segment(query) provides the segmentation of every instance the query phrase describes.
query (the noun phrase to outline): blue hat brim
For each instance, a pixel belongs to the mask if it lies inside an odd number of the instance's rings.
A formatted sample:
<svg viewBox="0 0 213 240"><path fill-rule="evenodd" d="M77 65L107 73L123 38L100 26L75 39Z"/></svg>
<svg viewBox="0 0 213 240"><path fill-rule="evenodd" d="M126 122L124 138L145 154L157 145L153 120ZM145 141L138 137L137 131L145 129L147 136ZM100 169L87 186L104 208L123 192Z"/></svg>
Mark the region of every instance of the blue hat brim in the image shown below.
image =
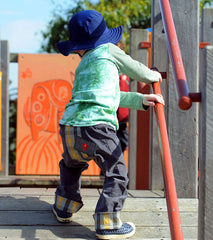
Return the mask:
<svg viewBox="0 0 213 240"><path fill-rule="evenodd" d="M88 50L93 49L99 46L100 45L107 43L110 43L117 44L120 40L122 36L123 32L123 28L124 27L121 26L111 29L106 28L106 29L102 35L98 38L80 42L74 43L73 42L69 40L57 43L57 47L60 53L61 53L65 56L67 56L71 53L78 50Z"/></svg>

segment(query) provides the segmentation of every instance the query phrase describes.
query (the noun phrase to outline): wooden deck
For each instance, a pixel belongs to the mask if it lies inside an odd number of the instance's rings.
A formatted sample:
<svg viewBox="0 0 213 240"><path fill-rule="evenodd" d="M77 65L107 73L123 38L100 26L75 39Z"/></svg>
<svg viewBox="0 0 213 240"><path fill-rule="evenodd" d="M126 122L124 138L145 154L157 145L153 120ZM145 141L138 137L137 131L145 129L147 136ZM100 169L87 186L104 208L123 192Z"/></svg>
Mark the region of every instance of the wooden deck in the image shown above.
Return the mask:
<svg viewBox="0 0 213 240"><path fill-rule="evenodd" d="M9 239L18 240L22 239L31 240L35 240L39 239L46 240L50 239L53 240L70 239L79 240L83 239L90 240L95 239L94 224L92 215L94 212L95 206L101 190L97 189L82 189L82 194L85 206L73 217L73 222L69 224L61 224L57 222L52 213L52 205L54 201L54 196L55 188L38 188L0 187L0 239ZM170 239L170 234L165 197L163 199L163 192L140 191L130 191L121 215L123 221L131 221L135 223L136 227L136 235L130 239L139 240L159 240ZM179 199L179 206L181 215L182 227L185 240L193 240L197 239L197 225L198 199Z"/></svg>

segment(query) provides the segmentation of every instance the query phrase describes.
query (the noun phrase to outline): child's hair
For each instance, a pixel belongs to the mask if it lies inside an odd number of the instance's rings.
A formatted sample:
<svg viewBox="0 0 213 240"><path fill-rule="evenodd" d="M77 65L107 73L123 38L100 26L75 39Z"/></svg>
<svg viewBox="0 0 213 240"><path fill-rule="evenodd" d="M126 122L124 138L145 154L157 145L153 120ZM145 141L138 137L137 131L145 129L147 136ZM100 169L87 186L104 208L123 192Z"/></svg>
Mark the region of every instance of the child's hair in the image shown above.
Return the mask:
<svg viewBox="0 0 213 240"><path fill-rule="evenodd" d="M116 44L120 49L122 49L124 52L126 48L126 45L122 39Z"/></svg>

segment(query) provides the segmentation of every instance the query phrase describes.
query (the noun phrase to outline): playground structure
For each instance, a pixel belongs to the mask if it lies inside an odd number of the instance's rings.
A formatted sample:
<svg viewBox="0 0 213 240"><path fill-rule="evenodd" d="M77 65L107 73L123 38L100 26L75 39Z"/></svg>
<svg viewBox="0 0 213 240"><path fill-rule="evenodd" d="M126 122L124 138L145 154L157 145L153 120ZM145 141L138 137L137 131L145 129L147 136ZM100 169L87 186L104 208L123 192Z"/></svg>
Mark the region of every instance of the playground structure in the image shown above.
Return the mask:
<svg viewBox="0 0 213 240"><path fill-rule="evenodd" d="M168 1L152 1L153 5L152 14L153 19L152 24L152 50L154 50L152 57L152 65L167 72L166 82L164 92L167 104L166 109L167 126L174 169L175 180L177 188L178 197L197 197L198 185L198 169L199 171L199 239L211 239L212 233L210 227L213 215L210 208L212 197L207 186L208 184L207 179L211 182L211 176L207 177L207 168L212 168L212 152L206 149L208 142L206 138L208 134L212 131L212 124L208 125L212 121L206 116L208 115L206 106L209 106L210 101L206 94L210 92L206 86L206 81L212 79L210 63L212 60L212 47L208 47L199 51L199 33L198 2L192 1L185 2L180 0L177 7L176 1L170 1L171 7L174 7L173 12L174 21L180 23L184 23L184 29L182 24L177 25L177 35L180 40L182 48L182 55L181 57L175 31ZM200 45L211 45L213 40L212 29L212 24L213 14L212 10L205 9L202 16L201 33L201 41L206 43ZM153 136L151 167L154 171L152 173L151 189L159 189L160 182L162 182L159 174L156 155L156 141ZM137 126L136 113L131 113L131 120L136 122L130 124L133 130L130 133L130 138L134 143L135 135L134 126ZM180 231L178 231L179 222L176 226L177 233L174 233L175 226L171 226L171 233L172 239L182 239ZM199 93L199 56L204 54L207 58L203 57L200 63L200 77L201 87ZM175 85L173 81L175 75L179 101L177 101L175 94ZM164 56L168 45L171 62ZM171 218L171 209L176 210L178 208L171 208L171 204L167 203L169 216ZM198 112L198 105L192 106L192 102L201 102L200 109ZM137 162L135 168L130 169L130 172L133 177L137 168ZM165 181L165 166L163 163L163 177ZM160 20L160 11L164 24L164 29ZM189 93L188 86L194 93ZM134 188L134 181L129 185ZM166 32L167 44L166 43L164 31ZM186 66L186 74L182 65ZM174 219L178 221L179 217L177 215ZM199 127L199 122L198 113L201 119ZM164 191L169 194L167 190L165 185ZM199 170L198 167L198 153L199 155ZM166 180L166 184L173 183ZM133 85L135 91L138 87ZM174 199L176 194L174 191L173 195ZM187 74L188 84L185 76ZM208 108L209 113L213 111ZM158 131L154 129L153 134ZM181 110L185 110L190 109L186 112ZM173 77L172 65L174 72ZM182 56L184 64L182 64ZM134 35L133 39L137 38ZM181 108L180 110L177 105Z"/></svg>
<svg viewBox="0 0 213 240"><path fill-rule="evenodd" d="M174 22L185 22L184 30L179 26L182 29L177 29L177 36L181 36L181 44L184 54L181 55L177 45L179 45L177 41L168 40L170 28L167 24L167 21L171 22L171 18L166 20L165 16L169 15L163 10L168 10L168 5L163 5L166 1L160 1L160 4L153 0L152 53L152 65L156 66L165 73L167 69L166 80L163 86L163 94L166 99L166 117L168 124L168 135L171 142L170 147L173 161L174 173L177 189L178 197L184 197L193 198L197 197L198 185L198 154L200 165L199 171L200 199L199 238L200 239L209 239L212 235L212 230L209 226L212 220L212 211L209 205L212 195L207 191L211 185L212 152L211 150L210 139L212 131L211 103L212 97L210 93L212 77L211 73L213 69L211 65L213 53L212 47L206 47L201 52L202 58L200 70L200 79L201 83L199 92L198 84L199 74L198 70L199 62L199 37L198 2L193 1L187 2L180 0L179 5L185 8L184 14L178 14L180 9L174 9L173 14ZM159 166L159 152L155 148L157 138L153 138L151 148L152 153L151 168L153 169L150 184L150 189L162 189L162 175L159 170L155 165ZM132 162L136 151L133 146L130 152L130 188L135 189L136 181L134 175L137 164ZM134 134L136 133L134 128L137 114L135 111L130 113L130 148L136 138ZM163 27L159 19L160 7L165 30L167 37L167 41L172 45L168 47L172 61L168 63L165 46L165 35L162 31ZM173 79L173 72L170 67L173 66L175 78L178 88L179 104L180 110L174 95L175 87L171 80ZM201 101L200 120L200 128L198 125L198 106L191 103L198 102ZM172 239L182 239L180 235L176 234L171 226L171 233ZM209 40L203 40L207 33L203 26L201 41L211 41ZM169 217L171 217L172 203L168 203L168 209ZM189 93L188 87L185 75L187 75L189 87L195 94ZM182 68L181 75L176 70L181 66L187 66L187 68ZM198 131L198 126L200 137L200 148L198 153ZM190 35L190 44L188 47L184 41L188 41ZM167 198L170 194L165 187ZM170 4L176 6L174 1L170 1ZM175 57L180 59L177 65ZM133 91L135 86L133 82L131 88ZM1 168L5 169L5 161ZM167 185L170 181L164 179ZM204 197L208 194L210 199ZM190 17L190 23L186 21ZM175 45L175 51L171 53ZM154 128L153 133L158 131ZM135 41L139 38L134 37ZM176 216L175 221L179 218ZM138 42L134 43L138 46ZM154 173L158 170L158 174ZM209 15L212 16L212 11ZM180 224L178 220L177 225ZM181 58L183 57L183 63Z"/></svg>

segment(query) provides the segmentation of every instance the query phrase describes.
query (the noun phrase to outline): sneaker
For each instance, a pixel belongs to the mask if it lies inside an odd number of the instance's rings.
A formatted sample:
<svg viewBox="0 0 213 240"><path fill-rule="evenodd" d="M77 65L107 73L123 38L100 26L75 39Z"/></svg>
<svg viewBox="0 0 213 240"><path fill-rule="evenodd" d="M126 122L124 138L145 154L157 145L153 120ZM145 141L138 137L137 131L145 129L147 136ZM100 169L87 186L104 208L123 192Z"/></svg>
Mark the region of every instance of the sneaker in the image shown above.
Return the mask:
<svg viewBox="0 0 213 240"><path fill-rule="evenodd" d="M59 222L66 223L71 222L72 220L72 213L70 213L64 212L56 208L56 207L55 203L53 206L53 210L52 208L54 214Z"/></svg>
<svg viewBox="0 0 213 240"><path fill-rule="evenodd" d="M135 225L132 223L123 223L123 224L120 229L106 230L96 230L96 237L100 239L123 239L128 238L134 235L135 231Z"/></svg>

